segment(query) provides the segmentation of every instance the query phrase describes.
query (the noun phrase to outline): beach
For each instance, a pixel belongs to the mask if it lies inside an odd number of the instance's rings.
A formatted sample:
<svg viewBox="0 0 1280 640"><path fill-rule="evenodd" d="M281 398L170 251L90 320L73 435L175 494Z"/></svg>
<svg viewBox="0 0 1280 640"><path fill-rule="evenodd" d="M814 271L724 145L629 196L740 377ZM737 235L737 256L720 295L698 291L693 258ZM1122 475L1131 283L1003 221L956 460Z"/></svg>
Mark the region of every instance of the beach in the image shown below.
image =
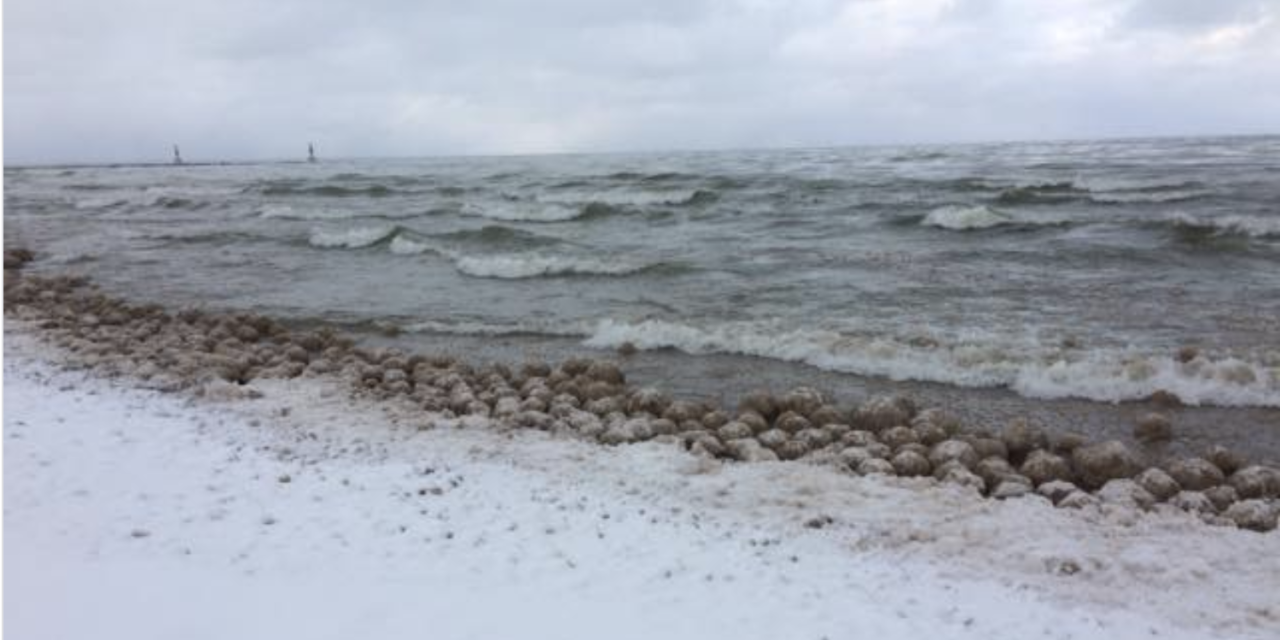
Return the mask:
<svg viewBox="0 0 1280 640"><path fill-rule="evenodd" d="M289 333L266 319L130 305L104 296L84 280L22 276L6 272L5 396L6 572L10 634L46 637L277 637L281 635L410 637L428 629L444 637L703 637L730 634L745 637L998 637L1053 636L1271 637L1280 624L1273 600L1280 536L1238 528L1227 518L1167 504L1137 504L1132 493L1102 490L1065 509L1040 490L988 498L953 467L945 479L897 476L895 468L859 474L847 459L813 453L798 460L716 453L702 436L610 439L611 428L589 434L565 427L583 416L551 410L558 423L541 425L535 409L509 414L464 402L469 411L425 410L420 396L394 392L398 376L385 376L392 359L415 355L362 350L335 333ZM238 329L242 350L256 344L264 367L254 375L230 372L215 352L234 343L222 338L211 352L182 342ZM375 384L364 368L286 365L313 338L323 338L348 364L369 355L383 364ZM534 361L521 366L525 401L539 396L537 379L555 372ZM465 365L429 354L419 361L458 376ZM608 378L617 366L595 361L584 369ZM649 391L630 390L630 399L657 402ZM65 312L93 304L102 317ZM1274 495L1265 504L1274 527ZM265 329L251 340L248 325Z"/></svg>
<svg viewBox="0 0 1280 640"><path fill-rule="evenodd" d="M261 397L250 400L196 400L60 367L60 355L39 340L37 331L10 320L5 337L6 632L13 637L421 637L743 637L1074 637L1267 638L1280 626L1273 598L1280 538L1204 524L1182 514L1069 511L1031 500L994 501L920 481L852 476L796 463L710 464L668 445L640 444L612 448L530 432L438 424L422 431L419 415L351 399L345 388L320 379L254 381Z"/></svg>
<svg viewBox="0 0 1280 640"><path fill-rule="evenodd" d="M319 637L439 635L446 637L1027 637L1273 637L1280 627L1274 596L1280 560L1280 353L1275 352L1277 263L1271 153L1280 138L1259 137L689 154L476 158L161 166L5 167L5 491L10 627L29 637Z"/></svg>
<svg viewBox="0 0 1280 640"><path fill-rule="evenodd" d="M1074 639L1280 640L1280 8L1280 1L1060 0L593 2L161 3L13 0L5 5L3 232L3 630L15 640L332 638L769 640Z"/></svg>
<svg viewBox="0 0 1280 640"><path fill-rule="evenodd" d="M995 432L1020 417L1054 431L1129 442L1134 422L1152 411L1169 416L1179 437L1168 442L1171 455L1197 455L1214 444L1255 452L1261 462L1280 464L1280 352L1276 351L1280 257L1275 170L1280 137L1234 137L672 153L330 160L320 163L256 162L219 165L6 167L6 242L42 252L28 268L35 274L90 276L106 293L136 302L268 315L292 327L337 327L365 346L420 352L470 354L477 363L607 357L626 346L633 380L680 396L732 406L753 388L815 387L847 404L878 395L907 395Z"/></svg>

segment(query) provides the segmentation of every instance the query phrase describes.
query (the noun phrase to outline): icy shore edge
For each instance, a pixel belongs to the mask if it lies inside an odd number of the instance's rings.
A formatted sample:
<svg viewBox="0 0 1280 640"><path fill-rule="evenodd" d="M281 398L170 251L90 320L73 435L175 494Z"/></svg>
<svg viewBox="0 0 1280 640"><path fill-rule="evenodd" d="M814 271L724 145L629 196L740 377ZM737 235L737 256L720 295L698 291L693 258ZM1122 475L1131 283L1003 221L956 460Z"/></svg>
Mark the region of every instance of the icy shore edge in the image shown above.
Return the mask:
<svg viewBox="0 0 1280 640"><path fill-rule="evenodd" d="M532 430L506 431L445 421L429 425L391 404L352 397L341 385L317 377L250 381L256 399L217 400L156 392L59 366L58 352L41 342L32 326L10 321L5 338L6 630L14 637L386 637L736 638L969 637L1272 637L1280 626L1273 599L1280 570L1280 537L1206 525L1181 512L1144 513L1116 508L1055 509L1042 499L996 501L922 479L849 476L821 466L790 463L725 464L653 442L607 447Z"/></svg>

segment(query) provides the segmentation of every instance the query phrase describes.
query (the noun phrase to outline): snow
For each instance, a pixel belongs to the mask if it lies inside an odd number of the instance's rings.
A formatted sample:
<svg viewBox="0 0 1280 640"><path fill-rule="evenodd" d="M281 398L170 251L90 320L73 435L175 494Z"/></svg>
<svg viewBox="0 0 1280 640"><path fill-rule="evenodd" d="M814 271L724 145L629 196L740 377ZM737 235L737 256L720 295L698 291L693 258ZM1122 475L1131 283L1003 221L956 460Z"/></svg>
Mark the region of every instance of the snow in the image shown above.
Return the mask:
<svg viewBox="0 0 1280 640"><path fill-rule="evenodd" d="M735 638L1246 638L1280 636L1280 536L1205 526L1182 514L1055 510L1037 498L998 502L920 481L859 478L814 465L775 463L719 465L655 443L613 447L436 420L391 404L352 399L336 382L317 379L254 382L262 399L210 401L151 391L56 366L57 357L23 330L5 335L4 394L5 630L9 638Z"/></svg>

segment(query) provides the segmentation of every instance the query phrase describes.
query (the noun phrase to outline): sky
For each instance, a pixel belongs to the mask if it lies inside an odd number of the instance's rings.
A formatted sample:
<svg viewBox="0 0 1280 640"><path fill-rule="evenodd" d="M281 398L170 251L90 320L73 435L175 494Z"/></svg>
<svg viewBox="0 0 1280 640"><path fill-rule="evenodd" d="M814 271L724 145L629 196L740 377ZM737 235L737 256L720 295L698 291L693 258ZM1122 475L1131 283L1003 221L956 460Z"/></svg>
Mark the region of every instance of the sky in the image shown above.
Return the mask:
<svg viewBox="0 0 1280 640"><path fill-rule="evenodd" d="M271 0L8 0L4 1L4 163L166 161L175 142L189 161L301 157L312 140L321 156L408 156L781 147L1172 135L1280 133L1280 0L650 0L616 3L593 0Z"/></svg>

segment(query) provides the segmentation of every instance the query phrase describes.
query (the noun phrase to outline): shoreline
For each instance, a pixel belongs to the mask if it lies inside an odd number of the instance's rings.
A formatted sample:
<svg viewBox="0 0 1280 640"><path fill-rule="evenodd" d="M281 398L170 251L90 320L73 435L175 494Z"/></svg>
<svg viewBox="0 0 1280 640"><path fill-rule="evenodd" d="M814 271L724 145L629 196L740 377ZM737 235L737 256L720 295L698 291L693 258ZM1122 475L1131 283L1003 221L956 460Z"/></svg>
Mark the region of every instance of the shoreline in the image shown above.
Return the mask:
<svg viewBox="0 0 1280 640"><path fill-rule="evenodd" d="M1116 439L1157 456L1194 456L1217 445L1251 452L1257 463L1280 468L1280 411L1275 409L1168 404L1150 400L1132 400L1112 403L1070 398L1045 399L1024 397L1006 388L959 387L935 382L893 380L819 369L804 363L780 361L740 354L691 354L675 349L658 349L620 356L628 376L635 384L673 390L686 399L702 399L731 408L746 394L758 388L787 389L804 386L818 389L838 405L851 406L873 396L902 395L916 399L920 406L944 406L967 425L987 425L994 431L1020 418L1050 433L1076 432L1090 440ZM511 362L526 354L545 361L613 355L612 351L586 347L576 338L544 336L480 336L451 333L406 333L390 336L371 328L346 328L359 344L421 352L466 353L481 363ZM1163 414L1171 420L1176 435L1175 439L1147 444L1134 438L1133 427L1139 419L1152 412Z"/></svg>
<svg viewBox="0 0 1280 640"><path fill-rule="evenodd" d="M673 398L703 401L732 410L742 396L761 387L778 391L799 387L815 387L834 403L846 407L880 395L908 396L922 406L942 406L972 428L997 434L1008 424L1021 418L1049 433L1077 433L1090 440L1119 440L1156 461L1202 455L1216 445L1250 453L1255 463L1280 469L1280 408L1183 403L1174 393L1119 401L1029 397L1005 387L972 387L910 379L903 380L824 369L805 363L732 353L688 353L676 348L643 348L633 352L585 344L580 337L535 334L489 335L402 328L407 321L361 319L343 312L329 319L289 307L255 307L233 297L207 304L197 291L166 289L158 292L125 284L104 274L100 280L89 265L60 263L56 258L31 264L31 274L58 277L66 275L92 275L104 293L138 306L161 303L173 308L200 308L221 315L266 315L294 332L305 333L328 327L355 341L356 345L369 351L384 349L402 352L465 354L473 366L504 364L511 367L530 359L551 363L577 358L613 359L623 366L634 387L654 386L670 393ZM1149 443L1134 437L1134 425L1148 413L1160 413L1171 421L1175 438ZM1197 366L1202 361L1195 358L1187 367Z"/></svg>
<svg viewBox="0 0 1280 640"><path fill-rule="evenodd" d="M912 397L878 395L852 407L842 406L812 387L798 387L779 395L761 388L742 396L736 408L674 398L658 388L634 388L617 362L576 358L557 364L530 360L516 369L502 362L478 367L457 357L361 348L351 338L329 329L294 333L277 320L254 314L220 314L192 308L171 312L158 305L134 305L103 294L84 277L23 275L21 269L34 256L21 250L6 250L5 314L38 325L47 341L63 348L66 358L89 368L141 379L146 387L169 391L194 390L198 396L253 397L247 384L259 378L338 377L357 394L416 407L425 422L456 420L494 424L503 429L533 429L608 445L653 441L677 446L710 461L762 462L794 460L833 467L846 473L931 478L940 483L966 487L993 498L1044 499L1060 507L1077 509L1106 503L1145 510L1170 509L1193 513L1208 523L1271 531L1280 516L1280 471L1218 446L1201 456L1163 459L1115 440L1092 442L1075 433L1048 433L1021 418L998 432L966 425L944 408L917 406ZM1172 440L1167 418L1154 414L1144 417L1134 432L1149 442Z"/></svg>
<svg viewBox="0 0 1280 640"><path fill-rule="evenodd" d="M705 458L654 441L611 447L534 429L499 429L466 418L425 424L415 406L356 394L334 376L253 379L237 394L192 394L140 389L136 379L78 367L32 323L10 320L5 331L7 519L11 632L162 638L199 632L254 638L341 633L343 629L386 637L414 637L427 627L444 636L671 637L897 637L1018 638L1038 635L1197 638L1266 638L1280 626L1271 596L1280 567L1279 536L1204 525L1188 514L1165 509L1144 513L1113 505L1057 510L1041 499L992 500L926 479L850 475L827 466L792 462L737 464Z"/></svg>

